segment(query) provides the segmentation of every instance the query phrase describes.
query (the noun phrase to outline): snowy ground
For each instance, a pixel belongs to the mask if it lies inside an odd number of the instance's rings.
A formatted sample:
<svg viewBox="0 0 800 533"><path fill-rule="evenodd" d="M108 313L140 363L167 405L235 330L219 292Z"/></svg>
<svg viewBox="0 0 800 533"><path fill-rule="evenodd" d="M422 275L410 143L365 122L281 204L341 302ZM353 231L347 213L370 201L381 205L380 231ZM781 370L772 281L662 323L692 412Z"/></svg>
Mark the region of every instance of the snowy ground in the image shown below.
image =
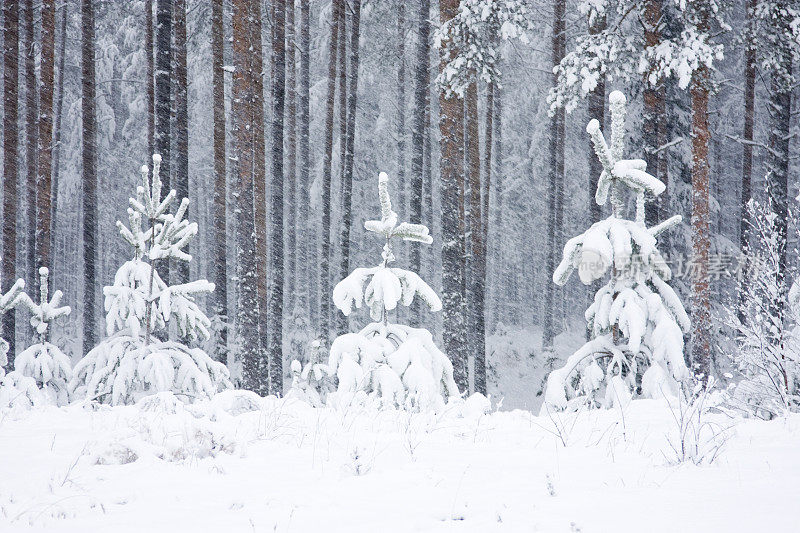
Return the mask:
<svg viewBox="0 0 800 533"><path fill-rule="evenodd" d="M480 397L438 415L379 411L367 408L315 409L294 400L256 399L236 393L223 393L209 403L185 407L168 394L136 406L99 409L81 405L0 414L0 531L83 532L155 532L204 531L248 532L571 531L795 531L800 517L800 415L769 422L728 418L720 413L709 419L727 429L730 437L713 465L674 464L670 440L676 445L678 428L665 402L639 400L622 410L584 412L572 417L539 417L525 411L483 413Z"/></svg>

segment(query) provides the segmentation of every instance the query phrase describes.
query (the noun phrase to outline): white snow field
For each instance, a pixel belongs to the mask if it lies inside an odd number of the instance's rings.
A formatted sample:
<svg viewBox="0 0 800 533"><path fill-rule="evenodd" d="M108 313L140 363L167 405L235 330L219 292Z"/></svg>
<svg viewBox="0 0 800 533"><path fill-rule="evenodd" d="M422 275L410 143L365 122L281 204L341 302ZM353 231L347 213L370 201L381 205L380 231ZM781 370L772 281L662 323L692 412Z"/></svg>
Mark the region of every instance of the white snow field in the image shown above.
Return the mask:
<svg viewBox="0 0 800 533"><path fill-rule="evenodd" d="M144 398L137 405L113 407L83 404L0 412L0 531L79 532L324 532L500 531L549 532L798 531L800 519L800 415L795 414L769 422L736 418L720 413L705 415L699 455L718 452L712 464L678 463L670 443L680 447L678 423L664 400L633 400L626 408L540 416L522 410L485 412L488 404L480 395L448 406L444 412L419 414L361 406L316 408L294 399L260 398L242 391L228 391L205 402L185 406L169 393ZM721 450L707 441L717 434L716 443L727 439Z"/></svg>

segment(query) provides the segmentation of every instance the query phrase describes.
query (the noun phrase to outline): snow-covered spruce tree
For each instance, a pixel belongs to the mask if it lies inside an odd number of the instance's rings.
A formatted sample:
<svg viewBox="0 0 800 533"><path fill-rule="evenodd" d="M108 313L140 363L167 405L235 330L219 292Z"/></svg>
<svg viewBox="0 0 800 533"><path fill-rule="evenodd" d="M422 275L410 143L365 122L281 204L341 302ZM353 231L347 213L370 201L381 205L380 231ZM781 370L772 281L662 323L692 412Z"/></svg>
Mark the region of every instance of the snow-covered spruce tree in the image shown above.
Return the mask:
<svg viewBox="0 0 800 533"><path fill-rule="evenodd" d="M644 220L644 194L660 195L665 189L664 184L646 172L644 160L623 159L625 98L621 92L615 90L609 97L611 116L611 144L607 145L597 120L591 120L587 127L603 169L599 178L595 199L602 206L610 196L612 215L566 243L562 260L553 275L553 281L560 285L565 284L573 269L577 269L581 281L588 285L611 271L610 280L595 294L594 302L585 313L592 338L568 359L563 367L552 371L548 377L544 408L570 408L582 403L610 405L625 401L633 396L658 397L676 392L679 382L690 376L684 360L683 334L689 330L689 320L677 295L667 283L672 274L656 246L656 236L681 221L681 216L675 216L654 227L646 228ZM622 219L626 196L630 190L636 197L636 220Z"/></svg>
<svg viewBox="0 0 800 533"><path fill-rule="evenodd" d="M72 376L72 366L68 357L55 345L48 341L50 323L55 320L70 313L70 306L59 306L63 293L57 289L50 300L48 297L48 284L49 270L43 266L39 270L40 280L40 303L36 304L27 294L22 293L21 302L31 313L30 323L38 336L38 342L29 347L18 355L15 360L15 371L34 380L48 401L57 405L64 405L69 401L68 384Z"/></svg>
<svg viewBox="0 0 800 533"><path fill-rule="evenodd" d="M184 219L189 201L184 197L174 215L167 211L177 195L172 189L162 201L162 185L159 175L161 156L154 154L151 182L147 166L142 166L142 184L136 188L136 198L130 198L129 227L118 221L117 226L123 238L133 249L133 259L123 264L116 273L113 285L104 287L107 332L109 336L87 354L75 367L72 388L79 395L113 404L130 403L145 395L165 391L170 391L185 398L208 397L230 386L229 373L225 365L214 361L200 348L191 348L180 342L166 340L169 321L176 323L178 336L189 341L208 339L210 322L194 300L194 296L214 291L214 285L205 279L177 285L166 285L155 268L156 261L178 260L188 262L192 259L183 249L197 233L197 225Z"/></svg>
<svg viewBox="0 0 800 533"><path fill-rule="evenodd" d="M357 268L333 289L333 302L348 317L354 306L359 309L365 302L374 321L359 332L340 335L332 344L327 365L320 365L320 369L336 379L338 389L327 398L348 396L361 392L378 398L384 406L412 407L424 409L435 409L444 405L445 399L460 394L453 378L453 367L447 356L436 347L429 330L389 323L389 313L401 303L409 307L415 297L419 297L435 312L441 310L442 303L432 288L413 272L388 266L395 260L392 250L392 238L429 244L433 241L425 225L398 222L397 215L392 209L388 188L389 179L386 173L380 173L378 186L381 209L381 220L365 221L365 228L385 238L381 264L371 268Z"/></svg>

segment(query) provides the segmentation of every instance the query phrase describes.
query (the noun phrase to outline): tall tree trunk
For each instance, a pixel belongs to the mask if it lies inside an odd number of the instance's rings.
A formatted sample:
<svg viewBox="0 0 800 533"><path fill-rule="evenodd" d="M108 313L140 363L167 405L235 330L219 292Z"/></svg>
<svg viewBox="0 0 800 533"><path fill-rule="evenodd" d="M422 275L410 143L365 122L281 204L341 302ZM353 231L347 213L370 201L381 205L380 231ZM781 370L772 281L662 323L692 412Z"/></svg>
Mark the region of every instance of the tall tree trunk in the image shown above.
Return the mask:
<svg viewBox="0 0 800 533"><path fill-rule="evenodd" d="M488 231L489 227L489 208L492 166L492 154L494 106L494 83L490 81L487 85L485 126L485 149L483 157L483 180L472 178L472 187L476 187L480 190L472 192L472 222L473 262L472 267L473 283L472 294L474 299L473 306L473 316L476 339L475 352L475 372L474 383L475 391L485 395L487 391L486 374L486 313ZM475 201L480 201L480 210L476 210Z"/></svg>
<svg viewBox="0 0 800 533"><path fill-rule="evenodd" d="M84 272L83 353L87 353L95 344L96 275L97 193L96 123L95 100L96 96L95 75L95 57L94 40L95 36L93 0L82 0L81 7L82 49L82 96L81 100L82 116L82 172L83 194L83 250Z"/></svg>
<svg viewBox="0 0 800 533"><path fill-rule="evenodd" d="M265 394L269 392L270 387L269 374L269 287L267 225L266 154L265 134L266 126L264 91L264 70L262 32L262 19L261 2L253 0L250 45L253 58L253 80L254 86L253 121L251 126L254 130L253 180L254 194L254 216L256 292L258 300L258 314L257 312L260 370L261 374L260 391Z"/></svg>
<svg viewBox="0 0 800 533"><path fill-rule="evenodd" d="M649 72L645 74L643 135L645 147L645 159L648 171L660 180L666 184L666 180L664 151L658 149L665 144L666 127L665 122L665 88L662 81L656 87L648 81ZM658 46L662 40L661 29L662 10L660 0L648 0L645 9L645 17L644 34L646 47L652 49ZM646 209L646 222L648 226L654 226L661 220L666 209L666 199L669 195L665 193L658 198L654 198L651 205Z"/></svg>
<svg viewBox="0 0 800 533"><path fill-rule="evenodd" d="M338 67L338 89L339 123L339 188L340 214L342 218L339 224L339 231L337 236L340 254L342 249L341 233L344 222L345 170L347 127L347 83L348 79L347 70L347 26L346 21L347 1L340 13L338 53L337 59ZM336 332L343 333L348 333L348 318L334 308L334 320L336 324ZM333 264L336 255L333 251L330 259Z"/></svg>
<svg viewBox="0 0 800 533"><path fill-rule="evenodd" d="M284 121L286 56L285 43L285 0L273 0L272 51L274 69L272 83L272 145L271 208L271 275L269 293L268 322L268 346L270 357L270 393L279 396L283 395L283 338L284 242L283 220L284 204L284 150Z"/></svg>
<svg viewBox="0 0 800 533"><path fill-rule="evenodd" d="M52 170L51 221L51 225L54 230L56 226L56 214L57 216L60 167L61 140L62 130L62 115L64 95L64 73L65 67L66 45L68 3L65 2L62 7L61 18L60 50L58 72L58 95L56 100L54 117L55 121L53 139L52 156L53 172ZM52 251L55 245L55 231L50 232L50 246Z"/></svg>
<svg viewBox="0 0 800 533"><path fill-rule="evenodd" d="M213 268L212 274L215 285L215 314L222 318L223 324L219 332L219 345L227 348L228 317L227 306L227 242L226 238L227 226L226 192L227 188L226 169L226 131L225 108L224 51L223 0L213 0L211 25L212 49L213 118L214 182L213 211L214 215Z"/></svg>
<svg viewBox="0 0 800 533"><path fill-rule="evenodd" d="M6 0L3 4L3 46L4 64L3 73L4 78L3 115L4 141L3 148L4 163L3 168L3 218L5 222L3 230L2 285L2 292L7 292L16 281L16 264L17 190L18 170L17 166L18 148L18 103L19 13L18 2ZM13 310L3 314L3 336L9 345L7 370L13 369L15 353L15 314Z"/></svg>
<svg viewBox="0 0 800 533"><path fill-rule="evenodd" d="M260 150L257 145L259 123L263 125L263 109L259 109L257 91L259 87L257 81L261 76L259 57L261 53L260 9L258 0L234 0L232 4L233 52L232 118L233 132L233 174L236 180L235 198L237 222L236 228L237 282L236 333L238 349L242 361L243 387L259 393L266 393L268 382L267 361L263 360L259 340L259 304L257 286L254 214L254 183Z"/></svg>
<svg viewBox="0 0 800 533"><path fill-rule="evenodd" d="M329 50L325 129L325 148L323 163L322 204L322 246L320 262L319 284L320 296L320 328L323 347L327 347L329 338L331 318L330 262L331 250L331 185L333 170L333 135L338 42L339 34L339 24L345 0L333 0L333 10Z"/></svg>
<svg viewBox="0 0 800 533"><path fill-rule="evenodd" d="M51 268L50 249L52 225L51 216L52 158L53 134L53 107L55 47L55 23L54 0L43 0L41 10L42 22L41 39L42 45L40 66L41 72L40 93L38 149L39 155L39 171L36 201L37 208L36 245L37 266Z"/></svg>
<svg viewBox="0 0 800 533"><path fill-rule="evenodd" d="M298 181L298 232L301 236L298 249L298 294L300 301L300 307L309 317L313 314L311 310L313 298L311 288L312 280L316 278L310 264L312 245L316 231L309 218L310 158L309 142L310 128L310 11L309 0L300 0L300 37L299 41L300 57L299 88L298 100L299 104L299 131L298 154L299 158Z"/></svg>
<svg viewBox="0 0 800 533"><path fill-rule="evenodd" d="M175 174L174 187L178 198L189 198L189 144L187 44L186 0L173 0L174 34L174 78L175 100L175 129L174 134L176 146ZM180 283L185 283L189 281L189 263L184 261L174 261L175 282Z"/></svg>
<svg viewBox="0 0 800 533"><path fill-rule="evenodd" d="M483 308L484 304L484 287L485 281L478 270L478 262L483 251L481 217L481 167L480 150L477 82L473 81L467 88L465 99L466 108L467 162L469 185L469 196L467 222L468 234L467 244L469 248L466 291L464 296L468 304L468 321L467 336L470 341L469 350L474 356L474 370L473 381L476 392L485 393L486 380L485 357L485 337Z"/></svg>
<svg viewBox="0 0 800 533"><path fill-rule="evenodd" d="M414 90L414 105L412 121L413 126L411 134L412 153L411 158L410 217L413 223L431 224L423 218L423 201L424 193L423 170L425 142L428 130L427 116L429 105L430 29L429 21L430 0L418 0L417 27L418 38L415 53ZM421 247L415 245L411 250L411 269L416 272L421 272ZM414 319L417 323L421 323L420 316L415 316ZM421 308L418 304L415 315L421 313Z"/></svg>
<svg viewBox="0 0 800 533"><path fill-rule="evenodd" d="M146 68L147 115L148 133L148 158L155 152L155 104L154 39L153 16L153 0L145 0L145 42Z"/></svg>
<svg viewBox="0 0 800 533"><path fill-rule="evenodd" d="M771 119L769 140L768 173L768 189L773 211L776 215L776 225L778 248L778 268L776 283L779 293L771 305L774 315L785 324L785 308L788 302L789 280L788 242L789 230L789 185L792 89L792 71L793 61L791 44L782 41L775 53L777 60L771 75L770 92L770 103ZM774 22L779 26L778 34L788 40L791 34L789 13L789 2L778 2L776 8L777 18Z"/></svg>
<svg viewBox="0 0 800 533"><path fill-rule="evenodd" d="M708 268L710 243L709 228L709 177L708 154L709 133L708 112L708 70L704 66L696 70L692 78L690 90L692 105L692 245L694 266L692 284L692 343L691 362L695 371L707 375L709 370L711 341L710 320L710 291Z"/></svg>
<svg viewBox="0 0 800 533"><path fill-rule="evenodd" d="M172 35L172 0L157 0L156 25L155 96L155 152L162 156L161 171L161 178L166 190L170 190L174 185L171 180L171 140L170 131L171 103L172 53L171 41ZM167 278L165 282L169 283Z"/></svg>
<svg viewBox="0 0 800 533"><path fill-rule="evenodd" d="M297 257L297 236L298 232L297 215L297 175L296 170L297 148L297 133L296 120L297 116L296 71L295 0L288 0L286 7L286 86L285 90L286 98L286 147L287 151L286 158L287 165L285 183L288 187L287 196L287 206L288 210L284 227L288 238L287 249L291 252L287 255L286 274L286 303L291 315L295 311L296 293L298 285L296 273Z"/></svg>
<svg viewBox="0 0 800 533"><path fill-rule="evenodd" d="M601 206L596 202L595 197L599 177L602 172L602 165L596 156L592 142L589 139L588 144L589 178L589 206L590 222L594 223L602 220L602 213ZM606 92L605 83L605 75L601 75L594 90L588 95L588 104L589 118L598 120L600 124L604 125ZM606 19L605 14L601 15L593 10L590 14L589 29L589 34L600 34L606 27ZM595 291L591 291L591 299Z"/></svg>
<svg viewBox="0 0 800 533"><path fill-rule="evenodd" d="M545 301L542 349L552 349L555 335L555 288L551 278L554 271L561 244L561 232L563 209L564 151L564 108L559 108L551 118L549 147L550 155L550 172L548 192L548 214L547 235L548 239L547 248ZM565 53L565 0L556 0L554 7L554 16L552 40L552 58L554 66L559 64ZM552 81L555 86L557 82L557 77L554 73Z"/></svg>
<svg viewBox="0 0 800 533"><path fill-rule="evenodd" d="M397 170L398 206L395 208L402 217L408 217L406 192L408 188L405 176L406 154L406 94L405 90L406 82L405 49L405 2L398 2L397 7L397 51L398 55L397 64L397 85L398 89L397 98ZM400 255L400 250L396 250L396 255Z"/></svg>
<svg viewBox="0 0 800 533"><path fill-rule="evenodd" d="M25 149L26 173L27 235L26 258L26 276L28 286L37 287L36 263L36 232L37 228L36 213L38 150L38 124L37 81L35 65L36 47L33 22L34 18L34 5L33 0L25 0L23 24L24 42L23 48L24 54L25 105L26 113L25 124L26 138Z"/></svg>
<svg viewBox="0 0 800 533"><path fill-rule="evenodd" d="M590 138L588 144L589 179L588 196L590 223L593 224L603 219L601 206L597 203L595 196L599 177L603 170L602 165L596 155ZM605 75L600 75L596 87L588 96L588 106L589 118L598 120L600 124L604 125L605 113L605 102L606 98ZM593 35L601 33L606 27L607 23L605 14L600 14L593 10L589 13L589 33ZM589 306L594 300L594 296L602 285L599 280L587 287L587 297ZM587 341L591 332L586 329Z"/></svg>
<svg viewBox="0 0 800 533"><path fill-rule="evenodd" d="M746 13L747 25L745 44L745 65L744 69L745 87L745 100L742 154L742 172L740 218L740 246L743 253L747 249L748 239L748 214L747 205L752 196L753 144L754 134L756 60L755 27L756 9L758 0L748 0Z"/></svg>
<svg viewBox="0 0 800 533"><path fill-rule="evenodd" d="M494 87L494 115L493 124L494 132L493 136L494 142L494 186L495 192L494 197L495 211L497 215L493 232L495 236L499 258L497 264L496 271L502 275L506 287L511 286L511 269L506 267L506 260L503 254L502 242L499 237L504 233L503 219L504 207L504 181L502 125L503 91L501 84ZM504 320L503 311L508 309L507 298L493 298L498 308L497 316ZM502 286L499 282L497 286Z"/></svg>
<svg viewBox="0 0 800 533"><path fill-rule="evenodd" d="M440 150L442 233L442 266L443 336L445 351L453 363L455 381L461 391L469 390L467 357L464 335L463 295L462 290L464 275L463 207L460 207L464 180L464 104L455 94L448 94L443 88L440 94L440 110L439 125L441 137ZM457 14L459 0L440 0L439 4L441 24L451 19ZM455 53L453 45L441 56L440 71L444 69Z"/></svg>
<svg viewBox="0 0 800 533"><path fill-rule="evenodd" d="M361 0L354 0L351 22L350 47L347 86L347 133L345 150L342 195L342 218L340 240L342 249L341 254L340 275L343 280L349 273L350 267L350 242L352 222L352 196L354 165L355 134L358 82L360 22ZM346 317L342 325L346 328L347 324Z"/></svg>

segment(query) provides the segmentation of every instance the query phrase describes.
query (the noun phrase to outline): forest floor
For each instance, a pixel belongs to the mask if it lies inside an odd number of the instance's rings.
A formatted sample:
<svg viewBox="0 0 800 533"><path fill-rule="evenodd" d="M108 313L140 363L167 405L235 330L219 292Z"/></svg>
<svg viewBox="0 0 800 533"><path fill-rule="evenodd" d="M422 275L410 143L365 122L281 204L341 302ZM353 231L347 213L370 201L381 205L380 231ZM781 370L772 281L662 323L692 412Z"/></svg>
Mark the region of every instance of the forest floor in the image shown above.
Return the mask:
<svg viewBox="0 0 800 533"><path fill-rule="evenodd" d="M260 399L241 392L227 392L208 402L185 406L166 393L125 408L80 404L0 413L0 531L79 532L380 532L442 531L477 532L504 531L584 532L663 531L795 531L800 517L800 414L767 422L705 412L700 439L686 438L684 444L699 444L699 455L717 453L711 465L678 460L674 448L681 448L679 410L663 401L635 400L625 408L555 416L536 416L524 410L493 412L482 397L474 396L438 414L413 414L362 407L316 409L296 400Z"/></svg>

